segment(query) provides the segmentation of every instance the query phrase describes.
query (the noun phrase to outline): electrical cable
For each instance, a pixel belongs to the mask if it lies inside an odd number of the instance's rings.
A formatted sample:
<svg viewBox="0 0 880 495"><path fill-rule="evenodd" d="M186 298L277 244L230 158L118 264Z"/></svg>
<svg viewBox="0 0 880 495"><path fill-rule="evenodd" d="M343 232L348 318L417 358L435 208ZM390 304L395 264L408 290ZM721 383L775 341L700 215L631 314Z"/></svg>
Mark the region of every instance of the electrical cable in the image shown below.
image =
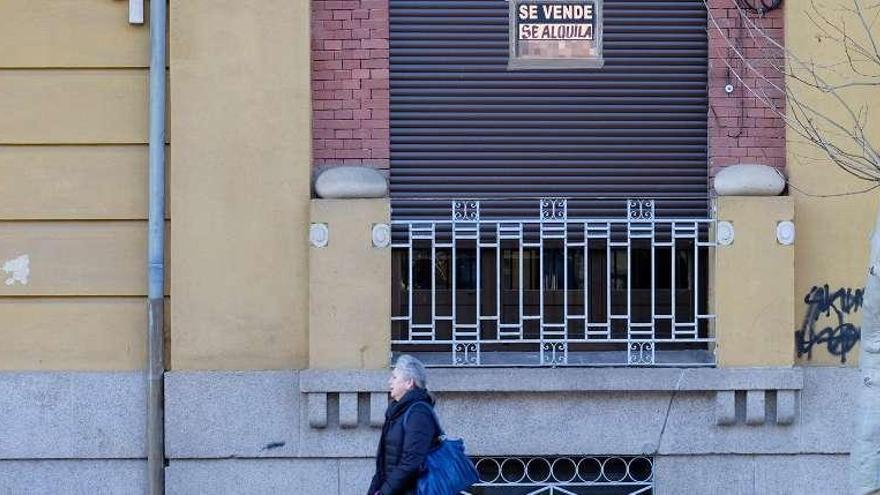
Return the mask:
<svg viewBox="0 0 880 495"><path fill-rule="evenodd" d="M782 0L736 0L736 3L744 10L761 15L765 14L780 7L782 3Z"/></svg>

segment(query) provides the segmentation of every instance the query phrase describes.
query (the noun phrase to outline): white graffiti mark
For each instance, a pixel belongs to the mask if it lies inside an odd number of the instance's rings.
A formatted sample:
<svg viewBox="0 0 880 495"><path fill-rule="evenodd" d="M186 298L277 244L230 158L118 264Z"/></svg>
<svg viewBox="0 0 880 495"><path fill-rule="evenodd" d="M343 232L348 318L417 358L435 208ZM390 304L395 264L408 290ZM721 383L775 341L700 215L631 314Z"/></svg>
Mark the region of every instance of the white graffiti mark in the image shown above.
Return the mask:
<svg viewBox="0 0 880 495"><path fill-rule="evenodd" d="M5 280L5 284L9 286L13 285L17 282L23 285L27 285L30 272L29 265L29 255L21 255L16 258L5 261L2 268L7 274L11 274L11 276Z"/></svg>

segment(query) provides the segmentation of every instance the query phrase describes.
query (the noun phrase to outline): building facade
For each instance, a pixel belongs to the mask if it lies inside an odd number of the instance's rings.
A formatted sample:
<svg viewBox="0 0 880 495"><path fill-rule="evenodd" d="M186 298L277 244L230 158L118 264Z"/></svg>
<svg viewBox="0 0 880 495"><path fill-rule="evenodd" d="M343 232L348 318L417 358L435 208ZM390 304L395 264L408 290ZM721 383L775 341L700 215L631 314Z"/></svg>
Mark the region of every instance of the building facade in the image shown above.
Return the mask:
<svg viewBox="0 0 880 495"><path fill-rule="evenodd" d="M750 12L732 0L603 1L603 66L590 68L508 69L507 4L504 0L250 0L169 2L165 358L165 491L172 494L235 493L362 494L367 489L387 397L386 375L396 353L414 353L432 365L428 381L448 433L463 437L483 477L472 493L846 493L857 375L859 315L875 195L822 196L858 190L861 184L812 153L751 88L785 80L771 69L780 58L748 34L752 25L791 51L833 61L839 55L809 28L807 6L791 0L768 12ZM140 493L146 491L146 310L148 26L128 24L128 2L105 0L14 0L0 6L0 248L6 284L0 286L0 493ZM790 184L781 194L754 187L756 169L784 171ZM736 164L763 164L736 178ZM770 92L769 103L784 106L784 96Z"/></svg>

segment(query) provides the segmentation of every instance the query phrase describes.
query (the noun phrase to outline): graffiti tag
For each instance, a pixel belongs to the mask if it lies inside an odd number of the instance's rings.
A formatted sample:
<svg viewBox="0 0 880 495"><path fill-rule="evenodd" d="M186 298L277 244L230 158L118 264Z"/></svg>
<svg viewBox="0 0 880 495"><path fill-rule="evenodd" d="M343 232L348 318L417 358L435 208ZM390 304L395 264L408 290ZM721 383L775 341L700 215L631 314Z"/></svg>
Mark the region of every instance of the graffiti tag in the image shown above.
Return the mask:
<svg viewBox="0 0 880 495"><path fill-rule="evenodd" d="M823 287L814 286L804 298L807 309L801 328L795 332L795 339L798 357L806 355L811 360L814 346L824 346L829 354L840 357L841 364L846 362L847 355L860 340L860 328L852 323L847 321L847 317L856 312L862 307L864 289L841 288L831 294L829 287L826 283Z"/></svg>

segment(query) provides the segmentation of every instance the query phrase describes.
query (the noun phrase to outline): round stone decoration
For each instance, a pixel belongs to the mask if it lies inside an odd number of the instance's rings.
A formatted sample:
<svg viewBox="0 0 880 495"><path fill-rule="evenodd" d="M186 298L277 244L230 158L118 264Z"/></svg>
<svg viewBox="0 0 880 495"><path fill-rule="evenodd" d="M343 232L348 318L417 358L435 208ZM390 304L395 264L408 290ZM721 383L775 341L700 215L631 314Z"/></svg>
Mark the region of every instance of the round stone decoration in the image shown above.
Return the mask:
<svg viewBox="0 0 880 495"><path fill-rule="evenodd" d="M721 221L717 223L716 230L716 239L718 243L723 246L728 246L732 244L734 240L735 235L734 228L732 223L728 221Z"/></svg>
<svg viewBox="0 0 880 495"><path fill-rule="evenodd" d="M782 245L788 246L794 243L796 234L795 229L795 224L791 221L782 221L777 224L776 234L778 242Z"/></svg>
<svg viewBox="0 0 880 495"><path fill-rule="evenodd" d="M389 246L391 242L391 232L389 224L374 224L372 230L372 243L375 248L384 248Z"/></svg>
<svg viewBox="0 0 880 495"><path fill-rule="evenodd" d="M328 245L329 241L329 230L327 224L323 223L312 223L309 232L309 239L312 246L318 248L322 248Z"/></svg>
<svg viewBox="0 0 880 495"><path fill-rule="evenodd" d="M382 198L388 196L388 185L385 176L376 169L366 166L332 166L321 172L315 182L315 191L318 197L326 199L374 198Z"/></svg>

